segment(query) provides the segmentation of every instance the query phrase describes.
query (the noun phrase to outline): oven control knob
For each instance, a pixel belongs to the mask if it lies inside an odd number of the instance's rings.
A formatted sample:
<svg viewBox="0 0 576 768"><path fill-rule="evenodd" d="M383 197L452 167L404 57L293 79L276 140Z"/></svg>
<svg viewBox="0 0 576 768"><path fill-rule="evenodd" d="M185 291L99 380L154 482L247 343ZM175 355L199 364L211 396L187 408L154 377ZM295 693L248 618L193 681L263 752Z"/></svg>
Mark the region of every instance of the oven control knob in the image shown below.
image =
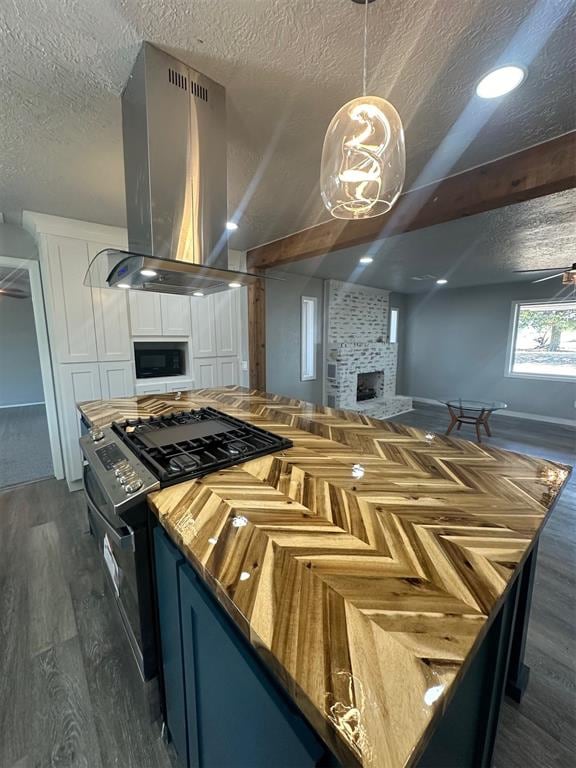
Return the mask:
<svg viewBox="0 0 576 768"><path fill-rule="evenodd" d="M135 472L131 470L127 470L117 477L118 482L122 485L125 485L137 479L137 476Z"/></svg>
<svg viewBox="0 0 576 768"><path fill-rule="evenodd" d="M119 478L127 474L131 470L129 463L126 461L119 463L115 465L114 475Z"/></svg>
<svg viewBox="0 0 576 768"><path fill-rule="evenodd" d="M133 477L124 487L127 493L133 493L137 491L142 487L143 483L141 479L137 476Z"/></svg>
<svg viewBox="0 0 576 768"><path fill-rule="evenodd" d="M92 428L89 433L91 438L93 442L97 442L103 439L104 438L104 434L102 430L98 428Z"/></svg>

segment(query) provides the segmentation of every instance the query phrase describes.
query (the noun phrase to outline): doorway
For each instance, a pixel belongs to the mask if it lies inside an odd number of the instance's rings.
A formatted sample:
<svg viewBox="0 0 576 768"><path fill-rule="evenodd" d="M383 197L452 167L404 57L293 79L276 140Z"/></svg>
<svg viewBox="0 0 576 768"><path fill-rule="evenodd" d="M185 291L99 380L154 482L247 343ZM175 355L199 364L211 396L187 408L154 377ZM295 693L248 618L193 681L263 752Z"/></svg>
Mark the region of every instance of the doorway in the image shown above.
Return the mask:
<svg viewBox="0 0 576 768"><path fill-rule="evenodd" d="M62 465L50 358L38 262L31 260L0 256L0 489L53 476L62 477Z"/></svg>

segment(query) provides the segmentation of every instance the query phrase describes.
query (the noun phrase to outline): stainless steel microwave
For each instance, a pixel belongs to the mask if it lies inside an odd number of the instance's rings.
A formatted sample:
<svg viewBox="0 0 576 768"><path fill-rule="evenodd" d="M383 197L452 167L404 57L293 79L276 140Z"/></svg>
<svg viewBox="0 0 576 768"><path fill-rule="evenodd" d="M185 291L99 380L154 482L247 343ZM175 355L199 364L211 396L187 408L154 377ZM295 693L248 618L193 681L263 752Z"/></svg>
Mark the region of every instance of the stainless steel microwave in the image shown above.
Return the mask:
<svg viewBox="0 0 576 768"><path fill-rule="evenodd" d="M143 378L177 376L184 374L184 357L182 349L165 349L135 349L135 356L136 378Z"/></svg>

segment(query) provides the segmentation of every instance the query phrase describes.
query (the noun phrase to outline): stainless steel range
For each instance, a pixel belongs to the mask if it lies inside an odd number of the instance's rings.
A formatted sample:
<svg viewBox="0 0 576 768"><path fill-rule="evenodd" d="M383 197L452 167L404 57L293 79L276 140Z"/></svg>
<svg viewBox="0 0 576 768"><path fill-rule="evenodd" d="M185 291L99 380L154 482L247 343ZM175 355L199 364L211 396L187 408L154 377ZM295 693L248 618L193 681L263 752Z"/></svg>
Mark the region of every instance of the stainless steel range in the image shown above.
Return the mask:
<svg viewBox="0 0 576 768"><path fill-rule="evenodd" d="M145 500L148 493L168 485L194 478L273 452L284 450L293 444L288 440L211 408L204 408L192 411L180 411L157 417L116 422L104 429L93 428L79 440L85 460L83 477L91 529L97 540L107 578L143 680L153 679L157 672L149 528L150 514Z"/></svg>

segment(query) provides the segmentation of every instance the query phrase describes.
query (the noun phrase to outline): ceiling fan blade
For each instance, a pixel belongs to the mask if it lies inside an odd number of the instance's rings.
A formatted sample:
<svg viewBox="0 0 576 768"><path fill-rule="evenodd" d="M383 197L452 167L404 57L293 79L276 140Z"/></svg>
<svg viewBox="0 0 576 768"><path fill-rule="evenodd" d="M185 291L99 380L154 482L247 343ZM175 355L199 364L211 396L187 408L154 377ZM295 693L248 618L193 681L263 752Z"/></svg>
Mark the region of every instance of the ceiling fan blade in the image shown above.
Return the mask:
<svg viewBox="0 0 576 768"><path fill-rule="evenodd" d="M19 289L4 288L0 288L0 297L5 296L18 299L25 299L30 297L30 295L24 291Z"/></svg>
<svg viewBox="0 0 576 768"><path fill-rule="evenodd" d="M552 275L532 281L532 283L537 283L549 280L560 276L565 272L562 272Z"/></svg>
<svg viewBox="0 0 576 768"><path fill-rule="evenodd" d="M555 268L551 268L533 269L517 270L513 270L514 273L534 273L538 272L549 271L553 269L557 269L561 271L560 273L561 273L570 269L570 267L559 267Z"/></svg>

